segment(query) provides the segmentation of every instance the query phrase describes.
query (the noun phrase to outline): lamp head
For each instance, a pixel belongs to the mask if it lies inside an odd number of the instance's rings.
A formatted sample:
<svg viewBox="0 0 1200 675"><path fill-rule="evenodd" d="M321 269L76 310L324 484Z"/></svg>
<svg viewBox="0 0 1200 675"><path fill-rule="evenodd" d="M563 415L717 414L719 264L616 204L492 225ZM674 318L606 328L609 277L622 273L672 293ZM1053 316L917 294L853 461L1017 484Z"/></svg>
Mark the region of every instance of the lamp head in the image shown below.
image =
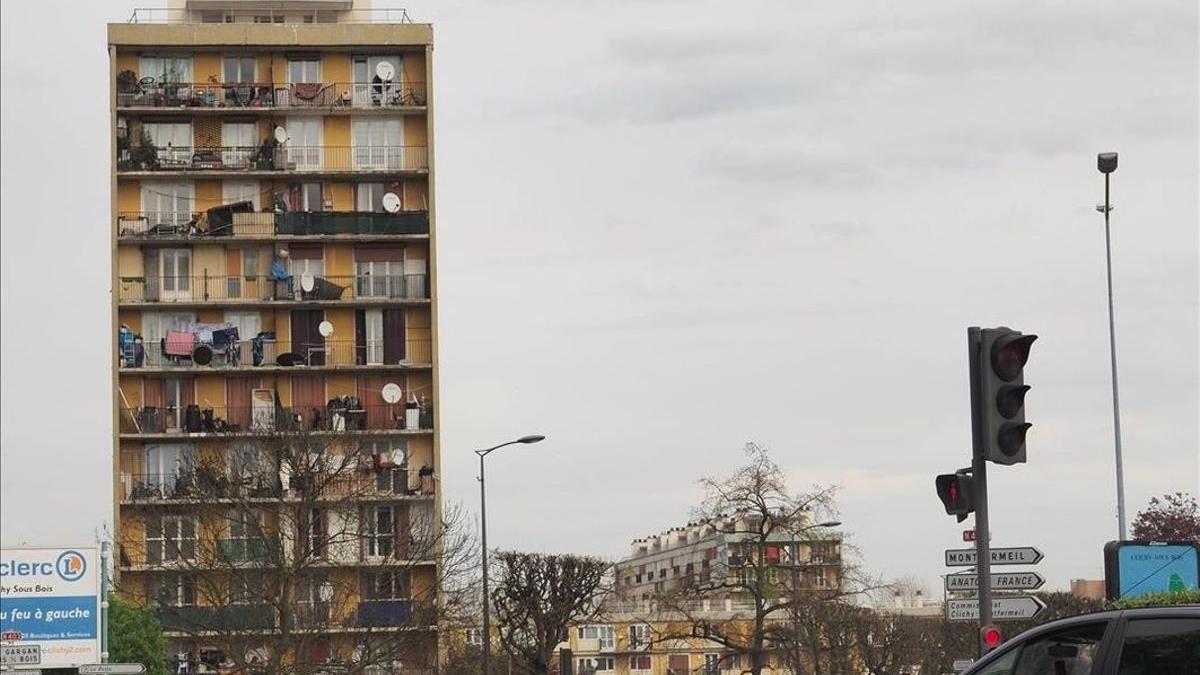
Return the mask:
<svg viewBox="0 0 1200 675"><path fill-rule="evenodd" d="M1102 153L1098 154L1097 159L1098 170L1102 173L1107 174L1114 172L1117 168L1118 164L1118 153L1111 152L1109 153Z"/></svg>
<svg viewBox="0 0 1200 675"><path fill-rule="evenodd" d="M539 442L545 439L545 435L529 435L521 437L516 441L519 443L526 444L530 444Z"/></svg>

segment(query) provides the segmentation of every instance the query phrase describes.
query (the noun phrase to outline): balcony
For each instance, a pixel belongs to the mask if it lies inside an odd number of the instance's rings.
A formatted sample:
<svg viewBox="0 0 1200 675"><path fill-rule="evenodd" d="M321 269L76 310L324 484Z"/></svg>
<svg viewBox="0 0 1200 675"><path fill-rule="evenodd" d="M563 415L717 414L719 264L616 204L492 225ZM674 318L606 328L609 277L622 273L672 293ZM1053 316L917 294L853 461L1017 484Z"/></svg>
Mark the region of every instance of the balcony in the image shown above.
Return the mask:
<svg viewBox="0 0 1200 675"><path fill-rule="evenodd" d="M356 615L356 626L361 627L435 626L437 622L434 608L411 600L363 600L358 605Z"/></svg>
<svg viewBox="0 0 1200 675"><path fill-rule="evenodd" d="M229 472L203 467L171 473L121 474L122 488L121 503L127 505L164 505L192 503L202 501L212 503L247 503L299 500L305 487L303 480L289 481L288 489L282 489L279 473L235 475ZM342 500L353 497L368 500L385 500L425 497L434 495L434 484L431 477L421 475L417 468L398 467L399 486L390 471L376 470L377 457L363 453L361 469L327 477L320 487L319 499ZM246 540L229 540L231 548L225 553L229 558L243 547L247 558L259 549L245 548L255 544Z"/></svg>
<svg viewBox="0 0 1200 675"><path fill-rule="evenodd" d="M401 112L407 110L422 111L426 105L427 96L425 82L391 82L387 83L347 82L293 84L253 83L192 83L158 82L149 77L130 82L118 82L117 107L123 111L183 112L228 111L242 114L259 110L281 111L314 110L328 113L382 110Z"/></svg>
<svg viewBox="0 0 1200 675"><path fill-rule="evenodd" d="M251 340L239 340L219 346L209 343L194 342L189 353L183 348L168 348L166 337L149 346L131 335L119 338L120 348L118 360L120 370L129 372L244 371L312 368L324 370L374 368L383 370L428 369L432 367L432 344L430 339L410 338L404 340L403 351L393 355L383 340L326 340L319 342L294 342L277 340L266 333Z"/></svg>
<svg viewBox="0 0 1200 675"><path fill-rule="evenodd" d="M325 174L385 174L422 173L428 170L427 146L384 145L378 146L292 146L274 147L265 143L261 146L170 146L162 148L151 146L135 146L118 149L117 173L132 175L186 174L193 175L274 175L302 173Z"/></svg>
<svg viewBox="0 0 1200 675"><path fill-rule="evenodd" d="M156 611L158 618L164 630L191 633L206 631L216 632L246 630L267 630L275 628L275 612L270 606L255 606L228 605L220 607L158 607Z"/></svg>
<svg viewBox="0 0 1200 675"><path fill-rule="evenodd" d="M133 241L176 241L226 243L233 239L269 239L277 237L305 237L328 236L339 237L410 236L429 235L429 213L424 210L403 211L398 213L359 211L285 212L238 212L217 216L210 212L121 212L117 219L117 231L119 239Z"/></svg>
<svg viewBox="0 0 1200 675"><path fill-rule="evenodd" d="M118 303L126 305L204 304L211 303L259 305L281 303L329 304L352 301L358 304L393 304L400 302L422 304L430 300L426 274L372 275L325 275L313 277L312 290L304 290L301 278L293 276L277 278L271 276L215 275L204 274L197 276L138 276L120 277L117 292Z"/></svg>
<svg viewBox="0 0 1200 675"><path fill-rule="evenodd" d="M289 408L268 405L264 406L168 406L122 407L120 417L120 434L124 436L178 439L182 437L229 436L262 437L313 433L333 435L351 433L380 434L427 434L433 431L434 419L432 407L406 409L405 404L365 404L352 400L348 405L344 396L319 407Z"/></svg>

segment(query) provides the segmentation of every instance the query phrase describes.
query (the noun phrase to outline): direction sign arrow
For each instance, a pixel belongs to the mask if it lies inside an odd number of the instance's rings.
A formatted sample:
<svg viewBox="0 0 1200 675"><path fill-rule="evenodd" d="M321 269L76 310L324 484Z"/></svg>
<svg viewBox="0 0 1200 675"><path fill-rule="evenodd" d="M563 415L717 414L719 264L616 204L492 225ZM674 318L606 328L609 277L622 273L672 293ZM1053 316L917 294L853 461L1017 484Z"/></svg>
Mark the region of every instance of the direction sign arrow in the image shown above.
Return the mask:
<svg viewBox="0 0 1200 675"><path fill-rule="evenodd" d="M1032 619L1046 607L1045 603L1035 596L1010 596L992 599L992 620L998 620ZM979 606L978 599L962 599L960 600L948 600L946 604L947 619L953 621L973 621L979 619Z"/></svg>
<svg viewBox="0 0 1200 675"><path fill-rule="evenodd" d="M992 565L1029 565L1036 564L1044 558L1043 552L1034 547L1017 547L1013 548L996 548L990 549L990 559ZM945 565L950 566L974 566L977 562L976 549L945 549Z"/></svg>
<svg viewBox="0 0 1200 675"><path fill-rule="evenodd" d="M82 675L137 675L145 672L146 669L144 665L139 663L108 663L104 664L88 664L79 666L78 672Z"/></svg>
<svg viewBox="0 0 1200 675"><path fill-rule="evenodd" d="M1003 572L990 574L990 587L995 590L1034 590L1039 588L1045 583L1045 579L1039 574L1035 572ZM970 573L946 574L945 581L945 590L950 591L978 591L978 575Z"/></svg>

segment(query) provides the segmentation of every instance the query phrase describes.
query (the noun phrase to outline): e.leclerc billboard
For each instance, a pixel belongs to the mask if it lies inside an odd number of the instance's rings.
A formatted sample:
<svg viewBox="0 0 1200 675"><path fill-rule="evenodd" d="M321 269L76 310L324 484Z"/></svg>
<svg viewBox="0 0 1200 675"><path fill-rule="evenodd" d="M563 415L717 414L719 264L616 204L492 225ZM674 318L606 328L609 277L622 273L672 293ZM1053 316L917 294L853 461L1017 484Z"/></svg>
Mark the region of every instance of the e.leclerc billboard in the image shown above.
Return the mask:
<svg viewBox="0 0 1200 675"><path fill-rule="evenodd" d="M39 645L41 654L40 668L72 667L100 662L100 573L96 548L79 547L75 548L0 548L0 632L6 645Z"/></svg>

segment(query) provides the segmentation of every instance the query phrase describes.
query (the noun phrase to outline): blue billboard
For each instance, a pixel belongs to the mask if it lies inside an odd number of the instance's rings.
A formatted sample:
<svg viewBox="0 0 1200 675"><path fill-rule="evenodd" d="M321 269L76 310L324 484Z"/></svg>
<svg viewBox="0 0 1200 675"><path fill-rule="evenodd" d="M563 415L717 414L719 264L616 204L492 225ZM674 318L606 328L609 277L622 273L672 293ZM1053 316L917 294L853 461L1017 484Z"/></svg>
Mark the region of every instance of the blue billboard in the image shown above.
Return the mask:
<svg viewBox="0 0 1200 675"><path fill-rule="evenodd" d="M1109 599L1140 596L1150 593L1200 589L1200 546L1192 542L1179 542L1113 541L1105 546L1106 593Z"/></svg>

